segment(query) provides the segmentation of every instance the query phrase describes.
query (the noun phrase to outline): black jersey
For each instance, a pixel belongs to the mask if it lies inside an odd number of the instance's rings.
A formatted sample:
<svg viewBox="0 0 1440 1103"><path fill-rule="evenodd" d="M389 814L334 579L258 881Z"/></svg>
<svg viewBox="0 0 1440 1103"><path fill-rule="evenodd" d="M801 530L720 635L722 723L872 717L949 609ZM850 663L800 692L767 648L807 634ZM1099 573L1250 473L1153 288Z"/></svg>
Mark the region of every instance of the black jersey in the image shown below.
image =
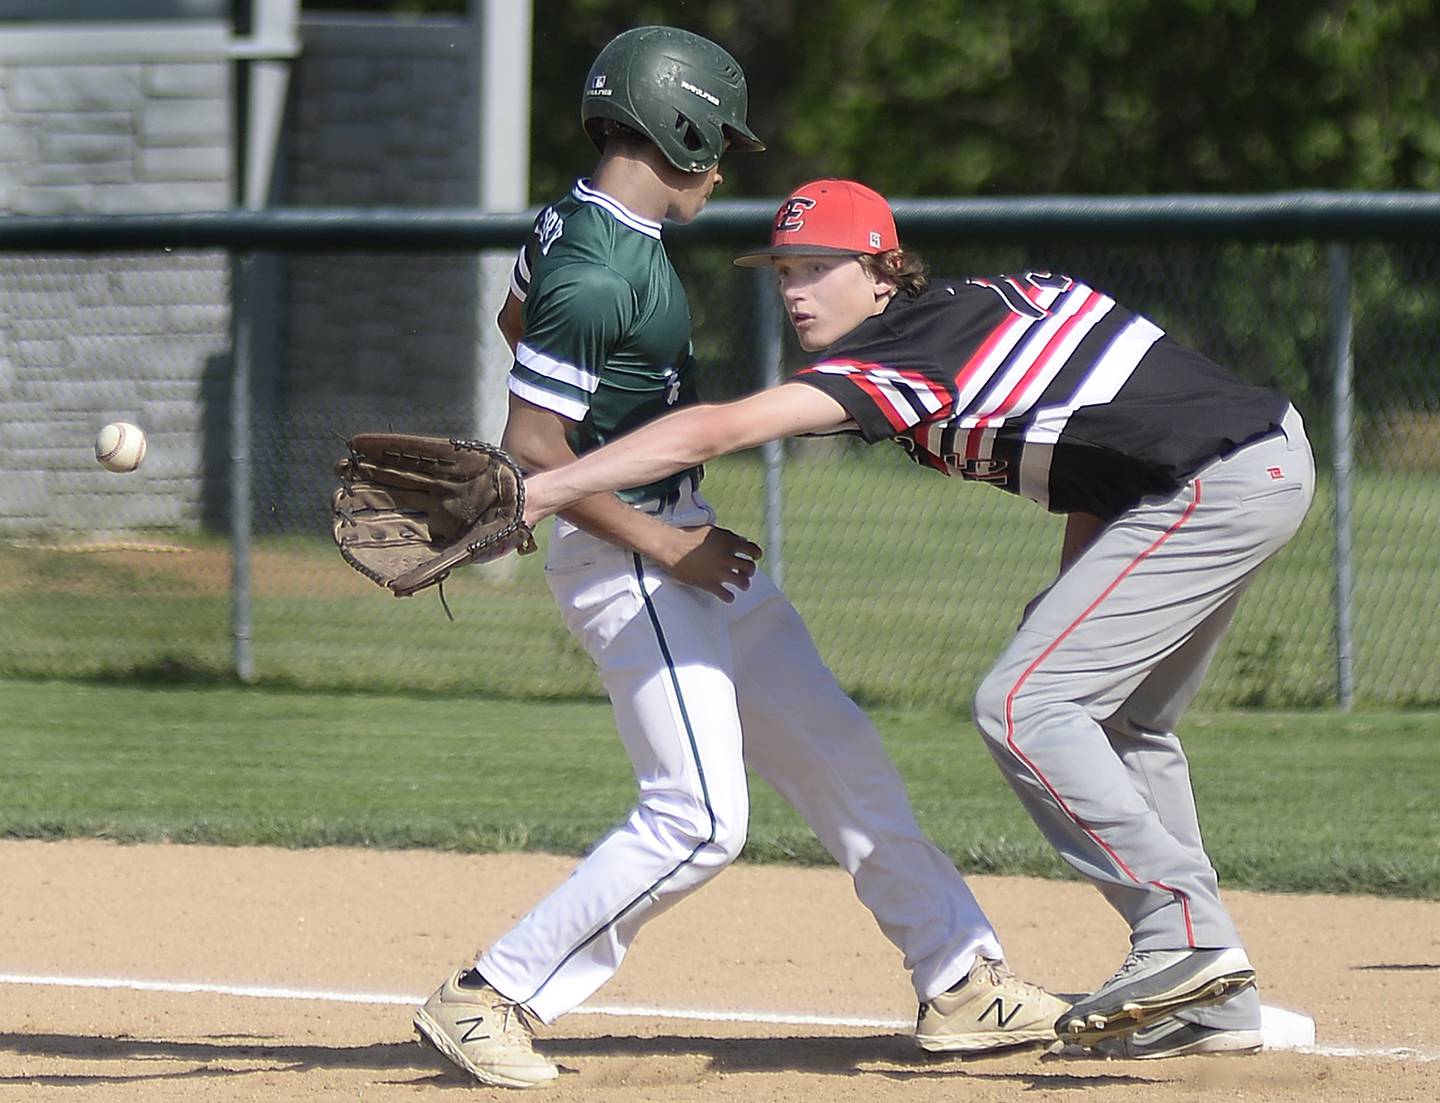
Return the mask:
<svg viewBox="0 0 1440 1103"><path fill-rule="evenodd" d="M894 438L920 463L1029 497L1055 512L1081 511L1111 518L1150 494L1171 492L1201 466L1278 427L1289 402L1279 392L1249 384L1168 337L1156 325L1071 276L1033 273L970 279L964 283L938 280L914 299L897 295L883 313L867 319L793 378L821 389L841 403L866 441Z"/></svg>

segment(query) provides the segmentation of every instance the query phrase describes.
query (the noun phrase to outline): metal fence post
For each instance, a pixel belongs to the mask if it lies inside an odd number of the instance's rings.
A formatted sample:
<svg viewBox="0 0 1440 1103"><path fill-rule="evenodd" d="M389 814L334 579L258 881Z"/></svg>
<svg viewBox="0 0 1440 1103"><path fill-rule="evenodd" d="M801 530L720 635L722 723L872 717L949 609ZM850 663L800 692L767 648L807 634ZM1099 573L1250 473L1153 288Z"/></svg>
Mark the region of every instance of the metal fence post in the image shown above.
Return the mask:
<svg viewBox="0 0 1440 1103"><path fill-rule="evenodd" d="M1332 467L1335 491L1334 546L1337 693L1340 710L1348 711L1352 708L1354 695L1353 634L1352 450L1354 423L1353 382L1352 249L1347 245L1332 243L1327 248L1330 283L1330 323L1333 378L1333 454Z"/></svg>
<svg viewBox="0 0 1440 1103"><path fill-rule="evenodd" d="M234 36L228 52L234 63L234 168L235 200L242 211L260 211L268 207L277 178L281 133L289 89L291 60L300 55L300 0L237 0L231 5ZM252 414L258 314L262 309L262 287L267 281L250 240L231 251L231 317L233 357L230 394L230 521L232 541L232 631L235 674L245 684L254 681L251 629Z"/></svg>
<svg viewBox="0 0 1440 1103"><path fill-rule="evenodd" d="M756 269L755 289L756 345L761 387L777 386L781 381L781 361L782 321L773 273L769 266ZM785 458L784 441L776 440L761 446L764 465L765 557L764 562L766 572L777 586L783 586L784 569L782 520L783 504L782 480Z"/></svg>
<svg viewBox="0 0 1440 1103"><path fill-rule="evenodd" d="M235 673L242 682L249 683L255 679L251 643L251 522L252 510L251 417L253 358L253 253L233 253L231 262L233 349L230 395L229 501L232 554L232 636Z"/></svg>

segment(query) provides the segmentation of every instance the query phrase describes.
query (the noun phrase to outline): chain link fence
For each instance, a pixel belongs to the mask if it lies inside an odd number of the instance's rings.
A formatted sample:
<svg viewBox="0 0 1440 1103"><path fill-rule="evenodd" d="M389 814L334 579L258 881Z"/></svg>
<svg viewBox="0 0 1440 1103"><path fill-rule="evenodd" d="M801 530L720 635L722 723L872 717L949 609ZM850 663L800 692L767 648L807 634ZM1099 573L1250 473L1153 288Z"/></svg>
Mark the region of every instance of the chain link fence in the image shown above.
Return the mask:
<svg viewBox="0 0 1440 1103"><path fill-rule="evenodd" d="M388 426L443 435L476 435L473 329L490 324L499 303L473 303L475 281L456 254L288 253L274 258L274 312L257 312L257 363L249 405L250 553L234 555L231 487L236 468L230 263L225 253L201 249L31 255L0 255L0 581L0 676L233 681L237 623L245 636L257 682L295 687L582 698L602 694L590 662L567 635L545 589L540 556L457 573L446 586L453 624L432 594L396 600L344 566L329 539L327 498L345 435ZM1337 643L1335 372L1330 259L1323 244L1150 239L1144 246L954 244L909 234L939 276L1050 268L1081 276L1247 378L1285 389L1302 412L1317 450L1321 491L1301 533L1254 584L1198 702L1200 707L1333 707L1348 669L1354 704L1371 709L1440 706L1440 387L1440 249L1433 240L1365 242L1346 249L1352 283L1355 434L1350 445L1353 635ZM784 583L841 681L862 703L967 709L972 689L1057 563L1062 520L1025 501L915 467L897 447L828 440L787 442L780 469L751 453L712 464L703 487L728 527L773 540ZM722 400L762 385L766 347L776 339L766 277L730 266L731 249L680 238L671 248L692 298L697 353L707 369L705 398ZM95 432L108 420L134 420L150 433L150 454L139 472L121 477L101 470L90 452ZM434 333L436 304L423 287L450 287L460 336ZM804 362L788 332L778 337L786 372ZM236 565L248 581L248 602L237 620ZM317 305L305 318L286 308L293 295Z"/></svg>

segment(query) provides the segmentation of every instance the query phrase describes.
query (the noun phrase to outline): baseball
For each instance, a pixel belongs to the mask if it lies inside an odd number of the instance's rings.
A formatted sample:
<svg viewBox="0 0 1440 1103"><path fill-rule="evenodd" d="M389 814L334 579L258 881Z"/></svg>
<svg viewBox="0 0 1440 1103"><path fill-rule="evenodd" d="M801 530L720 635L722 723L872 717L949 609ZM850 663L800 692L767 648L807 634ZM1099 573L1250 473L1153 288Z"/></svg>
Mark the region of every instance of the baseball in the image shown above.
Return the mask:
<svg viewBox="0 0 1440 1103"><path fill-rule="evenodd" d="M101 429L95 441L95 453L97 461L109 471L120 473L132 472L139 467L146 453L147 443L144 433L135 425L125 422L112 422Z"/></svg>

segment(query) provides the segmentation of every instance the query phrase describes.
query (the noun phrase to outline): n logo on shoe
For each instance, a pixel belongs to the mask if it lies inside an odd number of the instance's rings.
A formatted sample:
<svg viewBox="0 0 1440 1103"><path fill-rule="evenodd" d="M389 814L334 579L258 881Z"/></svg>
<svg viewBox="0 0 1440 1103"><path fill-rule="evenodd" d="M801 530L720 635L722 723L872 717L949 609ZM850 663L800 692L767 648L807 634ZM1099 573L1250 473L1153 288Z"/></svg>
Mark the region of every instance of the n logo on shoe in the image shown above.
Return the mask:
<svg viewBox="0 0 1440 1103"><path fill-rule="evenodd" d="M468 1043L477 1039L485 1039L492 1036L488 1033L477 1033L485 1020L483 1015L472 1018L463 1018L455 1020L457 1027L467 1027L461 1037L461 1043Z"/></svg>
<svg viewBox="0 0 1440 1103"><path fill-rule="evenodd" d="M997 995L976 1020L983 1023L991 1011L995 1011L995 1021L997 1027L1005 1030L1024 1005L1018 1003L1007 1015L1004 1010L1002 998Z"/></svg>

